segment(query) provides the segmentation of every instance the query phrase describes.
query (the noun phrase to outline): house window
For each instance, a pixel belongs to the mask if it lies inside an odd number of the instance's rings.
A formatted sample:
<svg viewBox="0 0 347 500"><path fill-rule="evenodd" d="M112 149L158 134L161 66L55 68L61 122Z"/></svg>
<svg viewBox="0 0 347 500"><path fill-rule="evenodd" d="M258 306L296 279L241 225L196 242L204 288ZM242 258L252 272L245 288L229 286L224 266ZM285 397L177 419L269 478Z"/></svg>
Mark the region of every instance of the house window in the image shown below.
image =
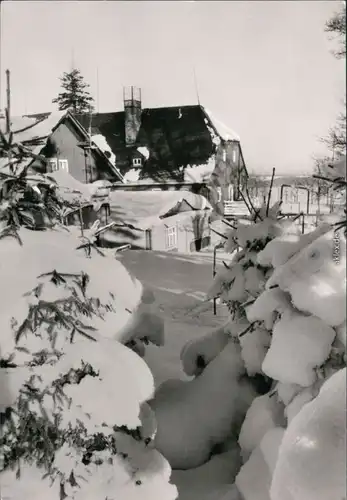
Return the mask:
<svg viewBox="0 0 347 500"><path fill-rule="evenodd" d="M217 187L216 189L217 195L217 203L221 202L222 200L222 191L221 187Z"/></svg>
<svg viewBox="0 0 347 500"><path fill-rule="evenodd" d="M57 158L52 158L50 159L49 160L49 172L54 172L58 170L58 165Z"/></svg>
<svg viewBox="0 0 347 500"><path fill-rule="evenodd" d="M226 151L224 148L222 157L224 162L226 162Z"/></svg>
<svg viewBox="0 0 347 500"><path fill-rule="evenodd" d="M133 158L133 166L140 166L142 165L142 161L141 158Z"/></svg>
<svg viewBox="0 0 347 500"><path fill-rule="evenodd" d="M177 248L177 228L176 226L166 227L166 249L171 250L169 249Z"/></svg>
<svg viewBox="0 0 347 500"><path fill-rule="evenodd" d="M59 170L62 170L67 172L69 171L68 164L68 160L64 159L59 159Z"/></svg>
<svg viewBox="0 0 347 500"><path fill-rule="evenodd" d="M236 149L233 149L232 154L232 162L235 163L236 163L237 157L237 153Z"/></svg>
<svg viewBox="0 0 347 500"><path fill-rule="evenodd" d="M228 188L228 198L231 202L233 199L233 195L234 189L232 184L230 184Z"/></svg>

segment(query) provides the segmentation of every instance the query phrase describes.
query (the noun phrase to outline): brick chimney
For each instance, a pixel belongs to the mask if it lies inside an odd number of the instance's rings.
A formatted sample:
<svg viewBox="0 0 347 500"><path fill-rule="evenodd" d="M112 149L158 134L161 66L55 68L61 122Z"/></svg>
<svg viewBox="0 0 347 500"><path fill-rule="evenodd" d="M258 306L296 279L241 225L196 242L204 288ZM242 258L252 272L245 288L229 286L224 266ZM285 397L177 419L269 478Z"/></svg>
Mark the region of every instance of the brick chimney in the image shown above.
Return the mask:
<svg viewBox="0 0 347 500"><path fill-rule="evenodd" d="M130 147L135 145L138 133L140 129L141 123L141 89L132 86L129 88L124 88L123 93L124 106L125 120L125 138L126 146Z"/></svg>

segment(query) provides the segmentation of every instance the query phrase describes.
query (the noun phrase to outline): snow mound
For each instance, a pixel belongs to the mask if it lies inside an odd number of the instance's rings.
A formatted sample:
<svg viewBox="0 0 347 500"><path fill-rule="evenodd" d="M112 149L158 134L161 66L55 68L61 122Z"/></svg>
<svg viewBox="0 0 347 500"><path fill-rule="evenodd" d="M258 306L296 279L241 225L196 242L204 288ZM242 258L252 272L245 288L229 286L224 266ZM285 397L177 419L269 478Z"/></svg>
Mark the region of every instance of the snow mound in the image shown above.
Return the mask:
<svg viewBox="0 0 347 500"><path fill-rule="evenodd" d="M227 325L225 325L208 334L201 338L189 341L183 348L180 356L184 372L189 376L196 376L202 373L204 367L221 352L228 343L230 339L227 329Z"/></svg>
<svg viewBox="0 0 347 500"><path fill-rule="evenodd" d="M233 429L239 428L246 413L256 394L250 382L242 377L245 371L239 347L234 342L230 341L217 357L210 362L201 375L190 381L172 380L162 384L156 392L153 400L150 404L156 415L158 426L158 430L154 442L157 449L167 458L174 469L189 469L200 466L207 461L214 446L220 443L229 436ZM208 409L205 405L208 400Z"/></svg>
<svg viewBox="0 0 347 500"><path fill-rule="evenodd" d="M274 473L270 494L271 500L308 500L345 499L346 493L346 368L340 370L324 383L318 396L312 401L306 404L298 414L294 417L285 433L279 452L278 461Z"/></svg>
<svg viewBox="0 0 347 500"><path fill-rule="evenodd" d="M179 500L233 500L237 500L238 496L232 498L231 493L234 488L231 486L241 465L240 451L236 443L231 450L214 456L207 462L201 466L190 470L173 470L171 478L172 482L177 486L179 495Z"/></svg>

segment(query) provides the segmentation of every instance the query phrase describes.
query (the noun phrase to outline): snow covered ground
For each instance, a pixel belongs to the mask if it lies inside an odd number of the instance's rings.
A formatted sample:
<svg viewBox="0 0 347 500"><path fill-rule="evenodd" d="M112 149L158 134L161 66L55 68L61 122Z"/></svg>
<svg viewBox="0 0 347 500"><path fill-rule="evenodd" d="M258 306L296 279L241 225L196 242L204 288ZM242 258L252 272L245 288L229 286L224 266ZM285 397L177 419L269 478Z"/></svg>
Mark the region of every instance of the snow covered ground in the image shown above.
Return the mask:
<svg viewBox="0 0 347 500"><path fill-rule="evenodd" d="M217 315L214 317L212 301L203 312L195 312L194 309L204 301L206 293L212 278L212 261L213 257L211 253L200 253L185 255L176 253L152 252L137 250L130 250L119 254L119 258L129 271L133 274L146 286L153 290L159 308L165 319L165 346L160 348L149 345L146 351L146 360L151 369L157 386L169 378L188 379L182 369L180 358L180 351L187 341L204 335L216 326L224 323L227 317L227 308L217 305ZM220 266L223 254L219 254L218 262Z"/></svg>

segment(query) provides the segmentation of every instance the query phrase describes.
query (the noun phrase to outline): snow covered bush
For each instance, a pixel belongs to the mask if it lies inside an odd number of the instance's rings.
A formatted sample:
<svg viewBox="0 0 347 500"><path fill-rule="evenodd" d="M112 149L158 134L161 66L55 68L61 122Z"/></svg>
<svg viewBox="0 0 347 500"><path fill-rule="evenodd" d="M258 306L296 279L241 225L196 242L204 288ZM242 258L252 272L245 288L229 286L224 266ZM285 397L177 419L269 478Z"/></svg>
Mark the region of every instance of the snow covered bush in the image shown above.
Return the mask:
<svg viewBox="0 0 347 500"><path fill-rule="evenodd" d="M230 318L224 326L200 339L189 342L182 351L182 363L187 374L201 378L224 351L230 337L239 345L241 357L248 377L261 383L257 395L250 403L237 438L243 463L236 476L234 484L219 498L241 498L245 500L304 500L330 498L345 500L345 481L346 459L344 452L346 419L346 244L344 233L345 221L324 223L311 233L303 235L296 233L293 224L281 218L278 204L269 209L268 203L258 211L254 210L250 220L237 223L225 236L225 248L232 254L230 262L224 262L224 270L217 274L208 293L208 299L220 298L230 309ZM224 390L222 372L215 376L219 383L214 388L216 393L223 387L219 403L214 402L209 413L213 414L215 407L221 415L228 405L227 390ZM236 440L231 433L212 454L223 452ZM199 407L209 408L209 396L204 399L202 390ZM340 173L332 178L345 185ZM230 419L230 408L224 417ZM230 364L235 363L235 357L230 357ZM226 376L224 384L229 384Z"/></svg>
<svg viewBox="0 0 347 500"><path fill-rule="evenodd" d="M231 319L222 327L204 337L188 343L182 350L181 359L185 372L196 377L190 381L168 380L156 391L154 400L150 403L157 416L158 430L155 441L157 447L169 461L174 469L187 469L200 466L208 461L211 455L218 450L228 449L222 444L228 440L237 440L241 425L248 409L255 398L268 390L268 380L258 373L270 340L269 332L246 320L245 305L264 289L269 268L256 264L257 249L263 249L267 242L281 232L276 220L278 206L270 210L267 218L261 218L266 207L258 213L259 225L241 224L232 233L228 241L229 248L233 245L243 246L242 250L238 251L229 264L225 264L225 272L217 274L212 287L208 294L208 298L219 297L227 303L231 312ZM244 334L252 329L249 338Z"/></svg>
<svg viewBox="0 0 347 500"><path fill-rule="evenodd" d="M140 344L151 340L161 346L163 339L163 323L150 308L153 299L116 259L101 255L94 245L93 232L84 235L81 243L79 227L68 231L58 224L61 207L52 187L49 226L37 231L29 218L23 217L23 210L48 212L42 193L30 179L26 169L14 169L0 186L0 209L1 229L0 252L0 410L1 422L0 445L2 452L0 467L1 496L9 500L36 500L40 498L56 500L171 499L177 498L176 487L169 483L171 471L169 464L152 445L156 430L155 416L147 403L154 393L153 377L145 362L124 344ZM42 180L51 189L51 179ZM88 242L90 252L85 252Z"/></svg>

